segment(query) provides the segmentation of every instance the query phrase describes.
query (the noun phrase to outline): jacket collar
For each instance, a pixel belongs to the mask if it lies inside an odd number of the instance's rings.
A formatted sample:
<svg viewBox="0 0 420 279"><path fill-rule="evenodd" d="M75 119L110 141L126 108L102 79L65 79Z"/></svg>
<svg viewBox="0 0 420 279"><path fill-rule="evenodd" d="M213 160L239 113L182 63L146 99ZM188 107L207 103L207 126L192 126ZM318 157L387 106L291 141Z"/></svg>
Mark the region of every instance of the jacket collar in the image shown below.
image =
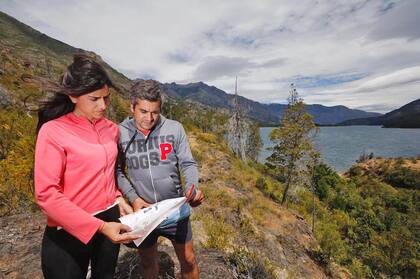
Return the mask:
<svg viewBox="0 0 420 279"><path fill-rule="evenodd" d="M92 121L83 116L78 116L73 112L71 112L67 114L67 116L69 119L77 124L84 125L95 125L103 120L103 117L99 119L95 119Z"/></svg>

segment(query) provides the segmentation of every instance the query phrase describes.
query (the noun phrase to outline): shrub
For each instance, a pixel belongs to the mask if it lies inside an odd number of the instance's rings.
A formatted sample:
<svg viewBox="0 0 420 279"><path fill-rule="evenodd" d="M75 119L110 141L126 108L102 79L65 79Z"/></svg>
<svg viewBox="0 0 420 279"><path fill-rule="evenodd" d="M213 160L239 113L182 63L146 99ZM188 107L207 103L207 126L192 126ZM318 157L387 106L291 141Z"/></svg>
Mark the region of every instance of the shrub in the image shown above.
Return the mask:
<svg viewBox="0 0 420 279"><path fill-rule="evenodd" d="M276 278L275 274L275 270L269 260L245 248L241 247L239 248L235 248L234 251L225 257L225 261L230 265L233 270L234 274L234 278L241 278L245 279L248 278L263 279Z"/></svg>
<svg viewBox="0 0 420 279"><path fill-rule="evenodd" d="M358 163L361 163L374 158L374 156L373 152L369 153L369 154L364 151L359 155L359 159L355 161Z"/></svg>
<svg viewBox="0 0 420 279"><path fill-rule="evenodd" d="M33 160L35 137L34 133L35 129L35 119L25 115L23 116L16 111L9 111L5 110L0 112L0 140L2 147L2 154L3 158L0 158L0 215L19 211L34 207L33 186Z"/></svg>
<svg viewBox="0 0 420 279"><path fill-rule="evenodd" d="M384 174L384 181L389 184L390 184L395 187L398 187L414 189L420 189L420 172L408 168L402 167L397 167Z"/></svg>
<svg viewBox="0 0 420 279"><path fill-rule="evenodd" d="M323 257L328 261L334 259L340 262L345 261L348 257L348 249L349 249L347 245L340 235L338 226L337 226L329 221L322 222L318 225L318 229L316 232L318 241L320 245Z"/></svg>
<svg viewBox="0 0 420 279"><path fill-rule="evenodd" d="M213 248L221 250L225 250L230 247L231 242L234 232L233 227L224 221L222 217L210 218L210 216L206 216L203 220L205 230L208 237L207 241L204 245L204 247L209 248Z"/></svg>
<svg viewBox="0 0 420 279"><path fill-rule="evenodd" d="M349 170L348 172L350 176L358 176L362 174L363 172L362 168L361 167L356 165L357 166L352 166Z"/></svg>
<svg viewBox="0 0 420 279"><path fill-rule="evenodd" d="M267 178L267 179L262 176L260 176L256 181L255 185L263 194L269 197L273 200L277 202L280 202L282 197L282 186L280 183Z"/></svg>

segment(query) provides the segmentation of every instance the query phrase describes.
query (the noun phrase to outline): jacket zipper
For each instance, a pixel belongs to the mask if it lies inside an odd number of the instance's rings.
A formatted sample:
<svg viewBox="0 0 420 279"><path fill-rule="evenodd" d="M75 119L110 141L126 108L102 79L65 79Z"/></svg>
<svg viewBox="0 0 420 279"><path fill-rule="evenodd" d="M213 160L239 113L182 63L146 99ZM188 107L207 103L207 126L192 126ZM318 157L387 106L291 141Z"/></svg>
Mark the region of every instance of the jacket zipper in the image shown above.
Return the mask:
<svg viewBox="0 0 420 279"><path fill-rule="evenodd" d="M150 134L149 132L149 135L145 136L145 146L147 154L148 161L148 165L149 171L151 182L153 189L154 193L155 203L157 203L157 199L156 190L154 184L153 177L151 169L151 162L150 157L149 150L147 146L147 141Z"/></svg>
<svg viewBox="0 0 420 279"><path fill-rule="evenodd" d="M96 128L94 124L91 124L94 131L96 132L97 138L98 143L101 145L104 151L105 155L105 167L104 165L102 173L103 172L105 174L106 167L108 164L108 157L105 146L102 143L100 139L100 137L99 133ZM108 195L106 195L106 192L105 194L105 196L108 197ZM104 188L104 189L105 193L106 191L105 189L107 188ZM107 198L107 203L109 202Z"/></svg>

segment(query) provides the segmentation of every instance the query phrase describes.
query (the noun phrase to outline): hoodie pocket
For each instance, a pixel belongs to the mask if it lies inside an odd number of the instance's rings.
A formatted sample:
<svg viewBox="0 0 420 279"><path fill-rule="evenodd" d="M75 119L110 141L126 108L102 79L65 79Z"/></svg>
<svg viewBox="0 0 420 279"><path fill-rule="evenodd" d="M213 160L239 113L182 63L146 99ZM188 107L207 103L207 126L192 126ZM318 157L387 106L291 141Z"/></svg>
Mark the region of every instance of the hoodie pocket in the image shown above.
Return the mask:
<svg viewBox="0 0 420 279"><path fill-rule="evenodd" d="M136 192L139 196L145 200L150 203L154 203L155 201L153 188L151 183L150 179L148 180L135 180L134 183L134 187Z"/></svg>
<svg viewBox="0 0 420 279"><path fill-rule="evenodd" d="M172 178L168 177L166 178L159 178L154 180L154 184L158 195L158 200L162 200L179 197L179 195L175 184Z"/></svg>

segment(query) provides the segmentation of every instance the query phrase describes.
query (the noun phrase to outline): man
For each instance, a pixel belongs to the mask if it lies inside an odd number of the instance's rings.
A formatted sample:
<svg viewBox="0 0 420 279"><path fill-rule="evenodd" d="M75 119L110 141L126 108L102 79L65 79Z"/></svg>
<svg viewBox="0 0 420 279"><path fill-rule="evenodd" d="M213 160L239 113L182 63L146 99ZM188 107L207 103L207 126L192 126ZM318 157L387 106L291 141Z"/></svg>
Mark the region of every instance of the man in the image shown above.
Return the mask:
<svg viewBox="0 0 420 279"><path fill-rule="evenodd" d="M119 125L120 129L119 156L117 174L119 188L132 205L134 212L162 200L179 197L190 192L194 187L189 204L194 207L200 205L204 197L202 192L197 188L198 182L198 174L197 165L192 155L184 129L180 123L166 118L160 114L162 105L162 93L158 82L151 80L143 80L135 83L130 91L131 97L131 110L134 117L127 118ZM198 278L199 270L194 256L189 205L185 204L177 214L172 216L151 233L142 243L138 249L141 261L141 267L144 278L158 278L157 242L158 236L163 236L171 240L180 263L182 278ZM185 178L185 190L182 189L180 170ZM128 176L124 173L126 163L128 171Z"/></svg>

